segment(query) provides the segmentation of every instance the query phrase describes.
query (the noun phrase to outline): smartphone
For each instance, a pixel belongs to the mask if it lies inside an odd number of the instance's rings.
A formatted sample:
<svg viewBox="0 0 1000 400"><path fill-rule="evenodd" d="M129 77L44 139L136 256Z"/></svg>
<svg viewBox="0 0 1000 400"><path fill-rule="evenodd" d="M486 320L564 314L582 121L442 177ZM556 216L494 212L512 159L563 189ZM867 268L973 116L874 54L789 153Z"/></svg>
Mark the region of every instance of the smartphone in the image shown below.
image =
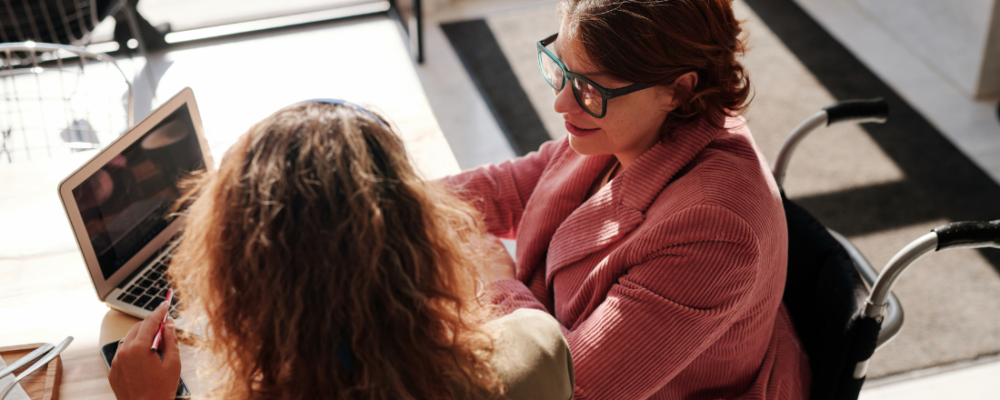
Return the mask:
<svg viewBox="0 0 1000 400"><path fill-rule="evenodd" d="M110 372L112 362L115 356L119 342L115 341L102 346L101 351L102 355ZM180 379L175 397L175 399L186 399L190 398L190 393L184 383L183 379ZM162 357L162 351L157 349L157 353Z"/></svg>

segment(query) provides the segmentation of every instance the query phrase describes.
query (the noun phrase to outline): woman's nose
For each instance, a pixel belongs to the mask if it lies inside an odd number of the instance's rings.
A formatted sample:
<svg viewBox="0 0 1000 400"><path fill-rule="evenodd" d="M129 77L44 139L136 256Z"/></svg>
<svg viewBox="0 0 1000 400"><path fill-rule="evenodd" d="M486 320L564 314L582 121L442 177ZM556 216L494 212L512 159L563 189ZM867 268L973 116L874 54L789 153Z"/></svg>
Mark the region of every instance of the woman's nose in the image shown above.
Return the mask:
<svg viewBox="0 0 1000 400"><path fill-rule="evenodd" d="M568 81L562 90L557 92L554 102L554 110L558 113L562 114L565 113L574 114L582 112L584 111L579 105L574 97L570 85Z"/></svg>

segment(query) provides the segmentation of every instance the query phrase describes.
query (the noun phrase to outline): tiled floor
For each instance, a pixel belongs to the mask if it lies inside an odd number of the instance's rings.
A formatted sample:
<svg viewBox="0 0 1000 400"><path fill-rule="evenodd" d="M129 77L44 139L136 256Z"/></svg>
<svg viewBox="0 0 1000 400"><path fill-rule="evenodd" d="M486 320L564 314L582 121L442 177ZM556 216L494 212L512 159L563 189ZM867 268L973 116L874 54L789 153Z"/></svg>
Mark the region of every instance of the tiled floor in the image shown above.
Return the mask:
<svg viewBox="0 0 1000 400"><path fill-rule="evenodd" d="M868 382L861 393L860 400L935 400L942 399L985 400L996 399L1000 389L1000 383L995 378L1000 375L1000 358L991 357L985 360L923 371L915 371L889 380Z"/></svg>
<svg viewBox="0 0 1000 400"><path fill-rule="evenodd" d="M918 55L910 50L905 40L896 36L878 24L877 20L853 0L795 0L829 32L853 52L884 81L891 86L926 117L947 137L995 180L1000 183L1000 122L997 105L998 99L975 101L966 96L958 86L927 63Z"/></svg>

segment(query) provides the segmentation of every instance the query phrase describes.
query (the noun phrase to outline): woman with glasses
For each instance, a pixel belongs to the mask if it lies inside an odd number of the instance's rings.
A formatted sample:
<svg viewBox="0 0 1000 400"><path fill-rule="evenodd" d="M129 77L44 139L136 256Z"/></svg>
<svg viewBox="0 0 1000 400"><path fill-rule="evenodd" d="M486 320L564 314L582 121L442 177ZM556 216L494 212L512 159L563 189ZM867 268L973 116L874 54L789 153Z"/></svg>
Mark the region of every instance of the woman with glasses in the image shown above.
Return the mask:
<svg viewBox="0 0 1000 400"><path fill-rule="evenodd" d="M786 272L787 232L778 189L740 113L749 105L750 81L738 59L746 48L729 0L563 0L559 7L562 19L559 32L537 43L540 71L555 93L554 109L564 117L567 137L543 144L538 151L512 161L481 167L448 179L455 189L480 207L490 233L517 241L517 262L504 279L494 282L495 302L508 311L530 307L555 315L571 348L576 369L576 399L695 398L797 399L807 397L810 377L807 360L781 300Z"/></svg>

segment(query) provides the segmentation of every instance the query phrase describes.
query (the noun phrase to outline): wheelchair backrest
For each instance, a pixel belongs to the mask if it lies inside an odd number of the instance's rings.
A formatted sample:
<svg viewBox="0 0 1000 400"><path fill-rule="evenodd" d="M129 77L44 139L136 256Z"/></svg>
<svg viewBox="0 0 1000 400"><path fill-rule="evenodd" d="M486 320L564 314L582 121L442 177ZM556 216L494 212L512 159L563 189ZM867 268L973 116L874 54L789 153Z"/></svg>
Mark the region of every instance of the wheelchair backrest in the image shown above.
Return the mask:
<svg viewBox="0 0 1000 400"><path fill-rule="evenodd" d="M852 353L857 351L857 326L868 290L849 256L842 246L831 236L824 226L804 209L789 200L782 195L788 228L789 246L787 278L783 298L801 341L809 357L812 373L811 400L856 399L862 382L853 378L854 363Z"/></svg>

